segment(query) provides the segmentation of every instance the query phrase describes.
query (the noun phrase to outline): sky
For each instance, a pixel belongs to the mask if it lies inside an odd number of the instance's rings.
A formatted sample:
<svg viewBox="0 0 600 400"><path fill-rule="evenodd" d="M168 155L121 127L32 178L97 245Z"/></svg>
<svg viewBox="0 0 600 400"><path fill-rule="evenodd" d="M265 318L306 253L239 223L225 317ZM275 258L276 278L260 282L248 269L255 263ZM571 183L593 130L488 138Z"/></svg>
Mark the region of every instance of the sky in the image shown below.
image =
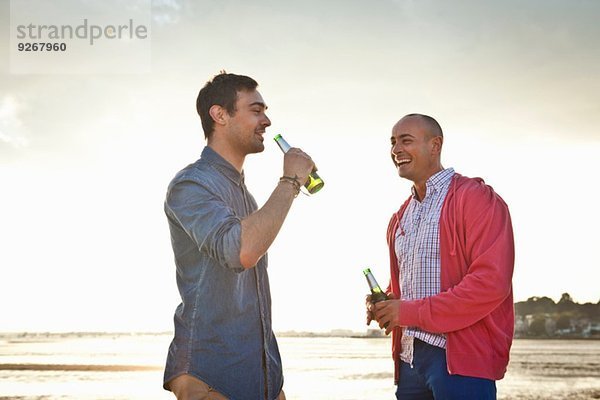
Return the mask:
<svg viewBox="0 0 600 400"><path fill-rule="evenodd" d="M420 112L436 117L445 131L442 164L464 175L482 177L509 203L515 235L516 259L513 281L515 301L546 295L556 300L566 291L579 303L600 301L598 155L600 151L600 3L594 0L460 1L407 0L303 2L221 0L217 1L153 0L151 11L151 65L125 73L21 73L10 69L10 9L8 0L0 0L0 299L0 331L171 331L172 315L179 301L173 257L163 203L167 185L176 172L199 157L205 141L194 103L200 87L221 69L256 78L273 124L267 131L264 152L245 159L246 184L261 206L268 198L282 172L282 155L271 138L278 133L313 157L326 186L314 196L299 196L269 253L274 330L364 329L364 297L368 289L361 270L369 266L383 287L390 277L385 232L389 218L410 193L410 183L399 178L389 157L391 128L405 113ZM117 19L124 10L97 5L95 12Z"/></svg>

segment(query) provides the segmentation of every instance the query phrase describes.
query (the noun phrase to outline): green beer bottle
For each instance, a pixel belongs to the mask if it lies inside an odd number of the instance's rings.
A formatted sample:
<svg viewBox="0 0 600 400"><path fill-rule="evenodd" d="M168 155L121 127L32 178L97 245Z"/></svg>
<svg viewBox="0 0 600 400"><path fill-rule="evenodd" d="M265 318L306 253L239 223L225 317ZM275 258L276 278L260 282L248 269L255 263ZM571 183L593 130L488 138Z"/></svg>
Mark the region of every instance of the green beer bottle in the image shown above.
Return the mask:
<svg viewBox="0 0 600 400"><path fill-rule="evenodd" d="M371 302L374 303L381 301L388 300L387 296L382 290L371 272L370 268L365 268L363 272L366 278L371 291Z"/></svg>
<svg viewBox="0 0 600 400"><path fill-rule="evenodd" d="M309 174L309 179L304 185L307 190L311 195L317 192L324 186L324 182L317 173L315 169ZM275 141L281 149L283 153L287 153L291 147L287 142L282 136L281 134L277 134L274 138Z"/></svg>
<svg viewBox="0 0 600 400"><path fill-rule="evenodd" d="M366 278L371 291L371 303L376 303L381 301L388 300L388 296L383 292L373 275L370 268L365 268L363 272ZM387 322L384 326L384 328L387 328L389 324Z"/></svg>

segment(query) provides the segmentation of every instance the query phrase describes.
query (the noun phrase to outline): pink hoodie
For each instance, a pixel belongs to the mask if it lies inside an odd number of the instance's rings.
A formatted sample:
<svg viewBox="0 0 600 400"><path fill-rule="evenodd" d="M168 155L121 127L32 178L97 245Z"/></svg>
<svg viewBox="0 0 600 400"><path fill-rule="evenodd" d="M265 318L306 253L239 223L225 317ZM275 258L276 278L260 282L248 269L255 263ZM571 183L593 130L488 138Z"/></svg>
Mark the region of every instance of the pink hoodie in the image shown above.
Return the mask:
<svg viewBox="0 0 600 400"><path fill-rule="evenodd" d="M514 265L514 242L510 215L507 205L481 178L468 178L455 173L441 211L440 222L441 292L434 296L418 300L402 302L400 308L400 325L405 326L416 326L432 333L445 333L447 337L446 351L448 373L497 380L502 379L506 371L514 329L514 311L511 279ZM390 258L391 278L388 291L400 299L399 272L394 243L396 230L410 199L408 199L392 217L387 232ZM392 332L392 352L395 363L395 382L399 380L399 358L402 329L397 327Z"/></svg>

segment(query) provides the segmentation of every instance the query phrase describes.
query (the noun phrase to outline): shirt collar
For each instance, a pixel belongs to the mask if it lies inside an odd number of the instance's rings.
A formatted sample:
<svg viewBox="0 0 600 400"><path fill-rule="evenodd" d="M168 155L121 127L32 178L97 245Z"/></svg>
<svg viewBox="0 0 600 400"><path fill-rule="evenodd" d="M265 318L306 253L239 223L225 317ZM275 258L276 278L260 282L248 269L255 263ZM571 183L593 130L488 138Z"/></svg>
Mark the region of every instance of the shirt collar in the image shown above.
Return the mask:
<svg viewBox="0 0 600 400"><path fill-rule="evenodd" d="M201 154L201 159L207 162L226 177L238 185L242 184L244 181L244 170L241 173L219 154L213 149L206 145Z"/></svg>
<svg viewBox="0 0 600 400"><path fill-rule="evenodd" d="M426 197L430 194L438 191L444 188L446 184L448 184L454 174L454 168L448 168L440 171L430 177L426 182ZM416 198L417 194L414 185L411 189L412 195Z"/></svg>

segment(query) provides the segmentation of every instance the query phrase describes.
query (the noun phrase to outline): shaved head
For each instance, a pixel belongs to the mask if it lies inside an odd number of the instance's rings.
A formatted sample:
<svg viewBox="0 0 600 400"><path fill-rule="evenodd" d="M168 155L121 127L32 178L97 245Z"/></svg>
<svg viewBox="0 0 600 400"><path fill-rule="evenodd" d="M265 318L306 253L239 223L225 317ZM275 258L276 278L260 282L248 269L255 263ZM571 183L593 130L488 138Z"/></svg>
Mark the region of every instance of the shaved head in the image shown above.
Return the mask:
<svg viewBox="0 0 600 400"><path fill-rule="evenodd" d="M430 138L433 137L439 137L437 136L443 137L443 132L441 127L437 121L434 118L423 114L414 113L404 116L401 121L405 119L412 118L418 119L422 123L428 134Z"/></svg>

